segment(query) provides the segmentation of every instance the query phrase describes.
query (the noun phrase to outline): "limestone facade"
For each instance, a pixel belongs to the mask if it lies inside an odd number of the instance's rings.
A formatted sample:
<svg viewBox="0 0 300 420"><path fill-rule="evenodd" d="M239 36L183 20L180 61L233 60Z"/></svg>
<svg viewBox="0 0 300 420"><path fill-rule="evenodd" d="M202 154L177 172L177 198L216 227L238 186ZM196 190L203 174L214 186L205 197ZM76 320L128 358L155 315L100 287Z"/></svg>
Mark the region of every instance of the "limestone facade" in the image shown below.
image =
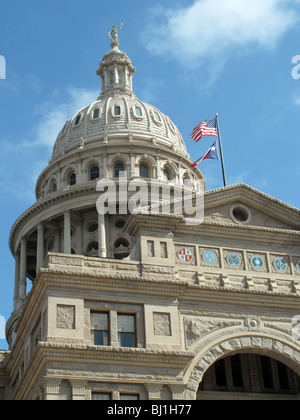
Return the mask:
<svg viewBox="0 0 300 420"><path fill-rule="evenodd" d="M293 319L300 314L300 211L245 184L240 184L204 192L204 221L198 225L187 225L184 215L164 214L98 214L96 208L98 178L115 179L120 168L125 171L129 180L142 177L148 182L154 179L160 187L174 180L181 182L188 177L193 185L204 177L199 169L190 168L190 160L180 133L171 120L154 107L137 100L132 89L132 76L135 70L128 57L115 46L101 61L98 73L102 80L102 93L95 103L79 111L63 128L58 136L51 161L38 179L36 188L37 202L14 223L10 237L10 248L16 260L14 307L6 328L10 351L0 352L0 399L26 400L157 399L253 398L300 399L300 340ZM33 281L32 289L27 291L28 281Z"/></svg>

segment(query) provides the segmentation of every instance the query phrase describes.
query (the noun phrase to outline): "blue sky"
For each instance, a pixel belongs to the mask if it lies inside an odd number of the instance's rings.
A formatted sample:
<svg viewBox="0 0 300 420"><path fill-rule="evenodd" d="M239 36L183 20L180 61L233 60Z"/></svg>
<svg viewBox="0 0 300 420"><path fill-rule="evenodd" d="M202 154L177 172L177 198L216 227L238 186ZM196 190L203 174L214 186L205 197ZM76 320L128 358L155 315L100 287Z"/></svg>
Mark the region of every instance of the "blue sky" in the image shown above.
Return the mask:
<svg viewBox="0 0 300 420"><path fill-rule="evenodd" d="M0 54L6 58L6 79L0 80L0 124L1 268L0 315L8 319L12 310L14 274L14 262L8 247L9 231L16 218L35 201L34 188L37 176L48 163L57 134L66 120L73 116L76 111L96 99L102 86L96 72L103 55L111 48L107 33L114 24L125 24L119 35L121 49L127 53L137 70L134 79L134 91L139 98L156 106L171 118L181 131L192 160L196 160L205 153L215 140L208 136L196 145L189 137L190 131L201 121L219 114L226 171L229 184L243 182L300 209L300 167L299 163L300 149L300 79L292 78L292 58L300 54L300 0L150 0L116 0L109 2L98 0L8 0L0 5ZM205 160L200 167L206 177L208 190L223 186L219 161ZM0 325L0 348L6 348L5 341L1 339Z"/></svg>

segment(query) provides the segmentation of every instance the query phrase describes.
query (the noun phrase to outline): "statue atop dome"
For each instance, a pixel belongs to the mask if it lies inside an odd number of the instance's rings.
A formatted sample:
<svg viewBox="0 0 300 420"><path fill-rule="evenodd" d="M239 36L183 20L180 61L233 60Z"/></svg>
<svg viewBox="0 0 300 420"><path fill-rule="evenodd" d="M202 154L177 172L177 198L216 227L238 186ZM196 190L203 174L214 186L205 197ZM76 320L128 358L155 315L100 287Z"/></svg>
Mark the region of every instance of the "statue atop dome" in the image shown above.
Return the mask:
<svg viewBox="0 0 300 420"><path fill-rule="evenodd" d="M122 29L123 23L120 23L120 27L118 30L114 24L113 27L108 33L111 39L111 46L112 48L117 47L119 47L118 32L119 31Z"/></svg>

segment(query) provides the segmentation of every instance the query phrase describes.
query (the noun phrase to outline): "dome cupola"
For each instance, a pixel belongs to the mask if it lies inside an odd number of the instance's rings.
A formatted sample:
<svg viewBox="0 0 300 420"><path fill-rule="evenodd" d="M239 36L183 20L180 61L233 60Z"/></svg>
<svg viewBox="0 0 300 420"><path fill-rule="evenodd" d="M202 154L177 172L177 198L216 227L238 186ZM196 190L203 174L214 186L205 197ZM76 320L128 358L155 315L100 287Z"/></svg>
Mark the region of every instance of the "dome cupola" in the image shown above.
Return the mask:
<svg viewBox="0 0 300 420"><path fill-rule="evenodd" d="M125 53L119 50L119 44L117 32L118 31L114 25L112 30L109 33L112 41L111 44L112 50L105 54L96 73L101 77L102 83L102 91L100 98L102 97L120 93L126 94L132 94L132 77L136 70L132 65L131 61ZM122 25L121 23L120 30L121 29Z"/></svg>

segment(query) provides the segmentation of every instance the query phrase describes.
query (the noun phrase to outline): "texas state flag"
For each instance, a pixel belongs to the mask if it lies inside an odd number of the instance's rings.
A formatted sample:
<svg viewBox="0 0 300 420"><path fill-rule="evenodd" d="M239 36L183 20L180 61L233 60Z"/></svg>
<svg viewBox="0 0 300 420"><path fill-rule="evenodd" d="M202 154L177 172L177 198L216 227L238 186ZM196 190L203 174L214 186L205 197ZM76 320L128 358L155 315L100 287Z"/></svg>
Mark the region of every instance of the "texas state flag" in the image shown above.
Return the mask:
<svg viewBox="0 0 300 420"><path fill-rule="evenodd" d="M205 155L197 160L197 161L190 165L190 167L194 167L198 165L197 164L201 163L203 160L207 159L211 159L220 160L219 157L219 155L216 143L216 141L210 148Z"/></svg>

